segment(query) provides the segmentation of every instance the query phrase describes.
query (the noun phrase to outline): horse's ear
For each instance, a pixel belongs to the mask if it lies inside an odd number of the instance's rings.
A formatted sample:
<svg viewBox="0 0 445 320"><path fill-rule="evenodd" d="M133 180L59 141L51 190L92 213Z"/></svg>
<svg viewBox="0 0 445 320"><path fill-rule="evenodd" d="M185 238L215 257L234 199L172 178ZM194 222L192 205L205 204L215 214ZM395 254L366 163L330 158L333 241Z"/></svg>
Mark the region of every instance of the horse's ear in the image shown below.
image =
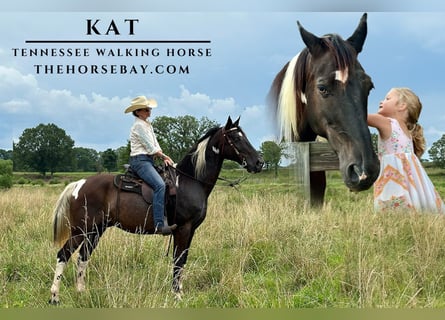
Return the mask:
<svg viewBox="0 0 445 320"><path fill-rule="evenodd" d="M354 32L347 40L357 52L357 54L361 52L367 35L367 13L364 13L360 20L359 24Z"/></svg>
<svg viewBox="0 0 445 320"><path fill-rule="evenodd" d="M229 116L226 124L225 127L226 130L230 129L232 126L233 125L231 117Z"/></svg>
<svg viewBox="0 0 445 320"><path fill-rule="evenodd" d="M233 127L238 127L239 125L240 117L240 115L234 123L233 122Z"/></svg>
<svg viewBox="0 0 445 320"><path fill-rule="evenodd" d="M312 56L316 57L317 56L323 52L324 52L321 38L320 38L303 28L301 24L297 20L297 24L303 41L307 47Z"/></svg>

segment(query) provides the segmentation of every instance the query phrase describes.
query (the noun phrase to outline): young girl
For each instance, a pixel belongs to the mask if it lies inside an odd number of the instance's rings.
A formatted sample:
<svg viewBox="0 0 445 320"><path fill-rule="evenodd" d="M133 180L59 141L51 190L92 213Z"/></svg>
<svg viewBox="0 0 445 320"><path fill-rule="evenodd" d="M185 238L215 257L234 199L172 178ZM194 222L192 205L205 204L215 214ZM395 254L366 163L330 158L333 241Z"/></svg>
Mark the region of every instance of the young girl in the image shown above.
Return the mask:
<svg viewBox="0 0 445 320"><path fill-rule="evenodd" d="M419 159L425 150L425 141L422 127L417 123L422 107L419 99L409 88L392 88L380 103L378 113L368 115L368 125L376 128L379 134L378 143L378 154L380 161L380 174L374 185L374 206L377 211L382 211L394 209L412 209L419 212L425 211L445 213L445 207L443 202L421 164Z"/></svg>

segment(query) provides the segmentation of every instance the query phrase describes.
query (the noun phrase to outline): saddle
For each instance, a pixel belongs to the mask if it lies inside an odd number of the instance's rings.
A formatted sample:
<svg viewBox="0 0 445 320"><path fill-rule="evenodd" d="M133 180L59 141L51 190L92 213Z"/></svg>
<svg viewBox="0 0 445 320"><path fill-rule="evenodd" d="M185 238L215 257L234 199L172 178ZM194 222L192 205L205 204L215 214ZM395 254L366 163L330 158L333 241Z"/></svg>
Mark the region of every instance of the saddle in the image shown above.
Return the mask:
<svg viewBox="0 0 445 320"><path fill-rule="evenodd" d="M132 170L129 165L127 169L123 174L119 174L115 176L113 181L115 186L122 191L129 192L133 192L141 195L148 204L152 204L153 194L152 188L148 185L138 176L136 172ZM165 167L156 166L155 168L163 179L165 183L166 187L166 196L176 196L176 172L173 168L169 167L165 168Z"/></svg>

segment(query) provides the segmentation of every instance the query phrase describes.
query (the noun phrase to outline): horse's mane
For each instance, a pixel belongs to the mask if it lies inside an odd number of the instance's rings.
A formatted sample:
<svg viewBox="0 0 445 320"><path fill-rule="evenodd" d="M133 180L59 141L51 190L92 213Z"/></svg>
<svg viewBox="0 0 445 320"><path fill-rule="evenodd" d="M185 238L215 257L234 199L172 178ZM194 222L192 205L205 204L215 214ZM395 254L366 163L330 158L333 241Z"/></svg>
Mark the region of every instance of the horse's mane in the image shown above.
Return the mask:
<svg viewBox="0 0 445 320"><path fill-rule="evenodd" d="M279 126L280 138L289 141L299 141L299 128L305 107L307 103L306 96L306 89L307 79L311 76L309 67L312 61L312 57L307 47L289 61L277 75L272 85L269 95L269 99L274 109ZM330 34L321 38L322 43L331 53L335 62L336 66L341 73L346 72L355 62L356 53L352 47L337 34Z"/></svg>
<svg viewBox="0 0 445 320"><path fill-rule="evenodd" d="M205 154L209 140L215 135L217 131L221 129L220 127L215 127L208 130L195 144L190 150L184 158L177 165L184 171L189 173L193 172L194 178L200 179L205 171L206 163Z"/></svg>

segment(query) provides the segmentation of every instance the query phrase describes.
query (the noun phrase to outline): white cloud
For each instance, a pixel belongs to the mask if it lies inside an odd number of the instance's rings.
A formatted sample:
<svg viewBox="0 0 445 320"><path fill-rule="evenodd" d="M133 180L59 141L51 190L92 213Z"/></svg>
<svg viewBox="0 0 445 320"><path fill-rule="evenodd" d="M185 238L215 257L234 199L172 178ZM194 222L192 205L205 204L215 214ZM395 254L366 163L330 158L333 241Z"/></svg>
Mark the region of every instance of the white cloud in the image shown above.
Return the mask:
<svg viewBox="0 0 445 320"><path fill-rule="evenodd" d="M109 148L116 148L126 144L129 129L133 120L131 115L125 115L123 111L133 97L107 96L93 92L89 94L75 94L67 89L42 89L34 77L25 75L16 70L0 66L0 73L13 75L14 81L10 81L2 88L11 89L21 88L19 96L25 98L15 98L13 94L7 94L7 90L3 91L4 95L0 99L0 109L3 114L3 129L0 135L0 148L9 149L12 141L18 139L24 129L36 126L40 123L54 123L74 139L76 145L96 149L100 151ZM241 115L243 128L251 139L252 143L259 143L259 139L256 135L264 135L266 126L264 122L264 106L254 106L243 108L239 106L233 97L214 98L204 93L192 92L183 85L178 88L178 96L164 97L160 94L147 95L154 96L162 103L153 116L167 115L171 116L192 115L199 119L203 115L224 125L229 115L235 118Z"/></svg>
<svg viewBox="0 0 445 320"><path fill-rule="evenodd" d="M181 84L179 97L169 97L166 99L165 106L169 109L165 110L159 110L159 113L171 116L176 116L189 114L199 118L206 115L209 119L221 122L225 121L224 116L226 117L233 112L237 112L237 109L241 109L237 105L233 97L221 98L212 98L208 95L200 92L192 93L183 85Z"/></svg>
<svg viewBox="0 0 445 320"><path fill-rule="evenodd" d="M30 110L30 104L28 101L21 99L15 99L4 102L0 105L0 109L2 112L9 113L13 113L17 114L19 113L23 113L29 110Z"/></svg>
<svg viewBox="0 0 445 320"><path fill-rule="evenodd" d="M2 95L21 90L25 90L28 91L36 88L37 82L34 76L30 74L25 74L27 75L22 74L17 70L13 68L0 65L0 92Z"/></svg>

